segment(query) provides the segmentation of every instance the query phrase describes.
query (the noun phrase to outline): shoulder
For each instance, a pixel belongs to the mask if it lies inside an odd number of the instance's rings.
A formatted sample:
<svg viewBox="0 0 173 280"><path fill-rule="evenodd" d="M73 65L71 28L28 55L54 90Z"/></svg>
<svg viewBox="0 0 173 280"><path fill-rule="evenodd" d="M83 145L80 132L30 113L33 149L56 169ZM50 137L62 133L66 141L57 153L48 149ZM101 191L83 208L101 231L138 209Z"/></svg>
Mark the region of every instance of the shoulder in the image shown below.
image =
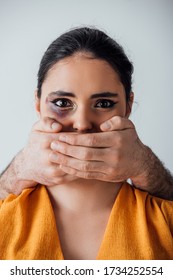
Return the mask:
<svg viewBox="0 0 173 280"><path fill-rule="evenodd" d="M16 195L12 194L8 195L5 199L0 201L0 211L7 209L14 209L17 207L27 207L27 205L32 203L32 205L35 204L39 203L40 199L40 198L44 198L48 196L47 191L45 186L39 185L36 187L32 188L24 189L20 195Z"/></svg>
<svg viewBox="0 0 173 280"><path fill-rule="evenodd" d="M173 228L173 218L172 220L173 214L173 201L170 201L155 197L151 195L147 192L141 190L134 187L128 183L124 183L122 191L123 191L123 196L130 200L133 205L134 211L136 207L139 211L141 211L145 212L145 215L158 219L161 217Z"/></svg>
<svg viewBox="0 0 173 280"><path fill-rule="evenodd" d="M154 210L155 207L159 207L161 210L170 209L172 212L173 208L173 201L171 201L159 198L149 194L149 193L140 189L136 188L128 183L126 181L123 185L123 192L125 196L129 196L134 200L137 202L141 203L146 207L150 205Z"/></svg>

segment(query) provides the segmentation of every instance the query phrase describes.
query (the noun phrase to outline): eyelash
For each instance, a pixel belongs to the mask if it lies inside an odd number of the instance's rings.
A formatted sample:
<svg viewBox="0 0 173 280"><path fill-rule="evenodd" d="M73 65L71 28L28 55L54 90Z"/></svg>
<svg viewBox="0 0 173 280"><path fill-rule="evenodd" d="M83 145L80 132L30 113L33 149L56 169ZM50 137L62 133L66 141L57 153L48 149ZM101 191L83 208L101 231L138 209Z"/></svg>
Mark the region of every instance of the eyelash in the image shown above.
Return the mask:
<svg viewBox="0 0 173 280"><path fill-rule="evenodd" d="M107 102L108 104L109 102L109 106L106 107L102 106L104 107L99 106L94 106L97 108L105 108L103 109L107 108L105 109L109 108L113 108L114 106L117 102L111 101L113 100L102 99L100 100L98 100L96 104L97 105L100 103L102 103L102 104Z"/></svg>
<svg viewBox="0 0 173 280"><path fill-rule="evenodd" d="M73 104L69 99L63 98L59 98L61 99L56 99L52 101L51 102L56 106L60 108L62 109L60 110L64 110L68 108L69 110L69 108L73 108ZM97 101L95 106L94 106L95 108L106 109L112 108L118 103L108 99L101 99ZM102 106L98 106L99 102L101 104L102 102L103 108ZM61 105L57 105L58 102L61 102ZM105 106L105 103L110 104L107 106ZM68 102L68 107L67 105Z"/></svg>
<svg viewBox="0 0 173 280"><path fill-rule="evenodd" d="M59 98L61 99L56 99L52 101L51 102L56 106L62 109L70 108L74 106L73 105L71 101L65 98ZM66 107L64 103L64 105L65 106L60 106L56 104L60 101L62 105L63 105L64 102L71 104L67 106Z"/></svg>

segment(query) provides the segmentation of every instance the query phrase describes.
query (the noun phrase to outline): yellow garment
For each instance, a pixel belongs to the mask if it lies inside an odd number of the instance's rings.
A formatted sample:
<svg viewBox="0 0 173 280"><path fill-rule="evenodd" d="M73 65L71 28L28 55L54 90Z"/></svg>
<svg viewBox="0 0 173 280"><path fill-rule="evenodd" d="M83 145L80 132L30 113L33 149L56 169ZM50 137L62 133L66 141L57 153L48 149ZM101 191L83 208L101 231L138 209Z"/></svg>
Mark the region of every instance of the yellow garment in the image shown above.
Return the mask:
<svg viewBox="0 0 173 280"><path fill-rule="evenodd" d="M155 198L142 191L133 188L128 183L124 183L118 194L111 212L105 232L98 254L97 259L144 259L173 259L173 238L171 232L173 233L173 202ZM0 259L29 259L33 260L44 259L57 259L62 260L63 256L57 231L55 218L49 197L46 189L43 185L37 188L25 189L20 196L10 195L4 200L0 202Z"/></svg>

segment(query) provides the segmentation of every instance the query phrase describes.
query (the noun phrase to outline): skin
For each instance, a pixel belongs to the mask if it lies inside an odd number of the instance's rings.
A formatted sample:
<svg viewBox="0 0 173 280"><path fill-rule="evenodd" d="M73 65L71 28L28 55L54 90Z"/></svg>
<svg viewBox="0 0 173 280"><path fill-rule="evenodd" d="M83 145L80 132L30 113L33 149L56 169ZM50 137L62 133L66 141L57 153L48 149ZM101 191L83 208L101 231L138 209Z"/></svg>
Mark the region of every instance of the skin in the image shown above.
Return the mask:
<svg viewBox="0 0 173 280"><path fill-rule="evenodd" d="M50 158L51 166L57 167L62 177L71 176L68 182L63 179L57 183L52 183L48 190L57 222L57 227L62 249L65 259L95 259L100 247L113 204L121 187L121 183L116 183L123 181L130 176L129 169L132 169L133 178L138 182L147 176L146 159L153 159L147 153L148 149L140 141L137 135L133 124L128 120L133 100L133 94L131 94L130 103L126 103L124 89L117 74L107 63L96 59L92 60L85 55L80 55L58 62L49 72L43 84L41 99L36 98L36 109L41 120L34 127L30 137L30 148L24 149L24 157L20 156L23 167L28 162L33 163L35 154L36 165L43 166L44 159ZM75 96L62 96L57 98L52 92L61 91L72 92ZM116 93L116 96L98 96L93 98L93 94L107 92ZM110 104L110 100L115 103L113 107L103 108L103 104ZM47 130L51 127L50 131L44 134L43 130L47 122ZM125 175L124 163L130 167ZM160 166L155 159L154 170ZM61 98L69 98L68 102L63 103ZM60 125L54 129L50 126L56 123ZM102 125L108 120L111 127ZM44 166L43 180L48 165ZM34 178L28 173L28 179ZM14 164L15 170L20 170ZM27 169L33 171L33 166ZM35 150L31 152L35 143ZM145 158L141 165L141 158ZM26 171L22 177L26 178ZM51 133L61 131L63 133ZM117 130L112 132L108 129Z"/></svg>
<svg viewBox="0 0 173 280"><path fill-rule="evenodd" d="M133 100L133 93L131 93L129 103L126 102L124 88L116 72L105 61L97 60L97 67L92 68L92 63L96 61L81 54L77 54L69 64L69 58L59 62L57 66L62 65L61 70L55 66L51 70L51 78L49 75L42 87L42 96L41 101L36 97L36 109L42 117L44 111L44 117L54 119L62 125L62 131L66 132L66 131L75 133L79 131L87 147L90 147L95 143L91 143L91 132L96 138L101 129L106 131L107 125L105 129L102 123L116 115L118 119L113 121L127 126L123 129L134 130L134 138L138 139L134 126L131 122L127 119L130 113ZM110 154L110 152L105 150L92 148L88 149L80 147L80 149L74 145L78 144L74 142L73 149L62 142L51 142L51 148L57 152L61 152L61 155L56 153L50 153L49 161L56 163L61 164L61 168L66 173L84 178L89 178L92 174L94 180L100 178L105 181L116 181L114 167L113 167L110 173L114 173L114 177L107 178L107 174L104 162L104 158L103 154ZM114 108L98 108L101 106L100 99L107 104L114 103ZM67 104L66 108L61 108L55 105L56 100L59 102L66 102ZM78 62L80 57L84 58L88 62L83 71L83 65ZM106 69L109 78L105 81L104 78L101 82L99 75L104 76L105 70ZM110 142L111 135L108 134L104 136ZM100 169L100 165L105 172L96 174ZM101 147L107 147L107 143L102 141ZM93 173L86 173L84 169L88 168ZM78 65L76 72L74 71L73 64ZM57 84L57 72L59 76L59 84ZM87 132L89 137L87 140L87 136L81 134ZM79 80L79 74L82 70L82 76ZM91 93L90 98L86 97L89 92ZM118 182L122 180L120 175L119 174ZM94 155L94 159L90 157L90 154ZM93 163L90 162L85 160L93 160ZM70 168L75 165L75 169ZM97 108L93 109L95 105ZM81 168L82 170L76 171ZM122 117L124 123L122 123Z"/></svg>
<svg viewBox="0 0 173 280"><path fill-rule="evenodd" d="M88 162L84 159L82 165L76 163L69 167L70 171L81 177L88 178L93 178L100 180L111 182L112 181L116 182L125 180L131 178L136 187L140 188L147 191L151 194L164 199L173 200L173 178L170 172L164 167L162 163L152 151L151 149L141 143L137 135L134 125L127 119L115 116L108 121L109 127L103 128L104 122L100 127L104 132L97 133L77 134L66 134L66 141L70 144L68 147L68 153L74 151L75 146L85 147L85 157L89 158L88 152L94 161L94 153L91 155L91 147L106 147L101 149L100 160L104 161L105 165L106 174L93 172L89 172L91 160ZM23 189L30 187L36 187L38 183L48 186L65 183L76 178L76 176L65 173L58 163L51 162L49 158L52 152L51 146L53 142L59 139L59 133L63 127L53 119L49 118L43 118L36 122L33 126L27 145L16 156L0 176L0 198L3 199L11 193L19 195ZM65 158L66 165L70 166L72 159L71 157ZM78 156L79 150L74 157ZM108 160L103 160L107 157ZM53 149L56 151L56 147Z"/></svg>
<svg viewBox="0 0 173 280"><path fill-rule="evenodd" d="M133 99L133 95L131 92L131 99L128 105L126 102L125 97L125 91L118 75L106 61L96 59L92 59L89 55L80 53L82 54L77 54L72 57L62 60L54 65L52 69L48 73L47 77L42 86L42 92L41 101L36 97L36 109L40 116L52 118L62 124L62 131L73 132L80 132L84 133L89 132L100 132L100 125L107 120L116 115L122 117L128 117L130 113ZM106 106L111 108L101 108L102 104L99 103L100 100L107 102ZM114 106L110 107L109 101L113 103L118 103ZM106 93L114 95L107 98ZM105 78L101 80L100 76L104 77L105 73L107 74ZM63 101L67 103L66 105L61 104ZM73 96L68 96L70 94Z"/></svg>
<svg viewBox="0 0 173 280"><path fill-rule="evenodd" d="M105 181L114 182L121 181L128 178L127 175L120 172L115 175L115 168L120 159L116 149L121 146L125 147L124 154L129 151L129 147L130 141L132 141L131 150L131 158L134 158L134 151L137 147L137 145L141 147L141 154L137 151L140 156L144 151L143 146L136 133L134 125L128 119L130 114L133 101L133 93L130 94L129 100L127 103L124 87L121 82L118 75L106 61L93 59L87 54L77 53L79 54L61 61L52 68L43 84L41 100L36 97L36 109L40 117L52 118L62 125L62 132L72 132L71 136L62 134L58 137L60 141L51 143L51 149L57 152L51 152L49 157L50 161L59 164L62 171L70 175L90 179L97 179ZM107 130L106 121L111 118L123 128L122 137L116 136L116 148L112 155L114 158L114 164L108 165L111 156L110 149L115 143L111 133L106 135L104 144L102 140L99 147L97 140L97 147L93 149L94 141L92 143L91 132L96 138L101 130ZM81 147L80 143L74 142L76 132L81 135L81 141L89 148ZM136 164L133 169L133 177L138 176L138 170L144 167ZM106 79L100 79L101 75L103 78L106 71L107 74ZM103 101L106 105L105 108L101 108ZM82 133L90 134L88 137ZM123 160L121 166L125 165ZM81 63L81 58L85 63ZM128 144L126 138L129 138ZM130 172L131 165L128 168ZM109 140L112 136L112 141Z"/></svg>
<svg viewBox="0 0 173 280"><path fill-rule="evenodd" d="M58 141L61 136L60 130L64 129L58 121L62 121L62 117L58 117L54 111L53 117L41 117L39 121L34 125L30 134L28 143L18 154L2 174L0 178L0 198L4 199L9 193L20 194L24 188L37 186L37 182L50 187L56 184L62 184L76 179L76 177L91 179L95 179L108 182L117 182L126 180L131 178L135 186L147 191L151 194L166 199L173 200L173 178L169 171L166 169L154 153L140 141L133 124L127 117L114 116L106 122L103 122L97 130L105 132L95 133L66 133L65 138L61 139L61 143ZM40 100L36 100L36 107L38 112L40 107ZM57 144L61 144L60 154ZM100 172L100 165L102 165L102 170L107 172ZM131 93L131 104L133 97Z"/></svg>
<svg viewBox="0 0 173 280"><path fill-rule="evenodd" d="M96 59L92 59L84 54L78 54L55 64L48 74L42 86L42 92L41 99L36 98L36 109L41 119L44 118L50 118L54 119L62 125L62 133L60 135L76 134L85 135L88 133L97 133L101 131L100 126L102 123L114 116L119 116L127 119L130 113L133 99L133 93L128 105L126 101L124 88L121 82L118 75L109 64L104 61ZM115 183L100 181L95 179L75 178L73 181L49 187L48 190L52 203L57 223L57 226L63 252L65 259L95 259L97 255L104 233L112 207L122 183ZM53 158L55 156L61 160L65 156L62 152L64 143L57 141L56 144L60 145L59 152L49 154ZM73 159L83 164L82 154L85 155L85 151L84 147L77 147L80 155L78 159ZM103 162L100 162L98 157L98 167L101 173L105 173ZM99 156L101 147L96 149Z"/></svg>

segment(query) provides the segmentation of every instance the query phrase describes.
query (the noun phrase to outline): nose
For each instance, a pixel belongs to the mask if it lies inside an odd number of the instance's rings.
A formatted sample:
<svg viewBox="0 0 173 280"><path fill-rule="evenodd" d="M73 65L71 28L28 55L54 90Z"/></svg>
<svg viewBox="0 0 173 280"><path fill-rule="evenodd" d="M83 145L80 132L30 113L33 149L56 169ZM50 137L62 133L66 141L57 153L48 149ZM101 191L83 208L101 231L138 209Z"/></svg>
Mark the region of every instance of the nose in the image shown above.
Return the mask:
<svg viewBox="0 0 173 280"><path fill-rule="evenodd" d="M76 131L80 132L84 132L91 131L93 128L92 117L90 113L83 107L79 108L78 109L75 115L74 114L73 125L73 129Z"/></svg>

